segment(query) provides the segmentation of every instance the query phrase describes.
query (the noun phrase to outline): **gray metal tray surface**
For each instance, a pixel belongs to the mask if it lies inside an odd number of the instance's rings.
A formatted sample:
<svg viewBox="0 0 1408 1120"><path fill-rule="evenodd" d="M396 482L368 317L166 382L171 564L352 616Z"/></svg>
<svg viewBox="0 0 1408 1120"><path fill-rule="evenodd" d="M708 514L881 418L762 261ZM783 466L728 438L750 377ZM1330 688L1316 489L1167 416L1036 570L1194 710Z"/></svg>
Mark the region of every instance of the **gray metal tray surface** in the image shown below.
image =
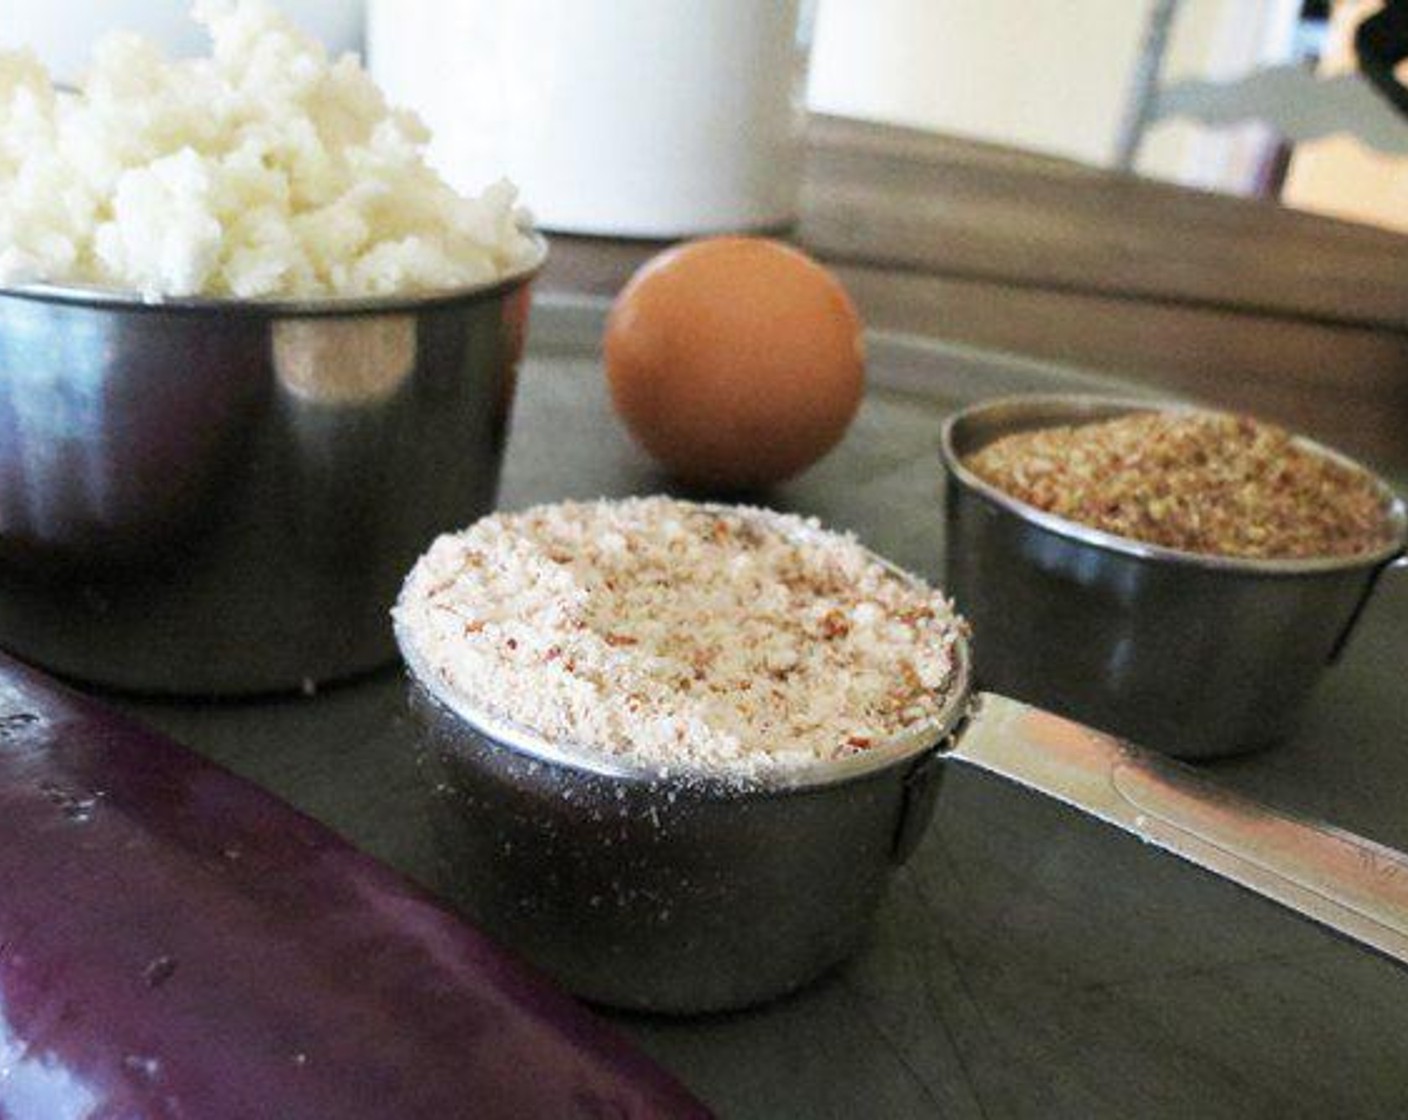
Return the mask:
<svg viewBox="0 0 1408 1120"><path fill-rule="evenodd" d="M1408 972L1279 909L1060 806L964 767L947 778L936 822L888 896L867 949L850 963L794 997L751 1011L693 1020L607 1013L721 1114L733 1117L1327 1117L1408 1115ZM388 671L308 697L216 704L121 701L129 710L273 790L414 877L430 877L429 841L411 759L401 672ZM871 340L872 392L847 440L818 467L764 497L771 504L816 514L906 567L937 580L944 555L936 432L945 411L984 396L1023 390L1138 390L1072 370L924 340L880 335ZM1274 751L1205 767L1238 790L1408 849L1408 693L1401 668L1408 649L1408 581L1389 578L1341 665L1323 683L1299 738ZM501 494L502 505L669 489L611 417L597 354L603 308L595 303L544 299L537 307Z"/></svg>

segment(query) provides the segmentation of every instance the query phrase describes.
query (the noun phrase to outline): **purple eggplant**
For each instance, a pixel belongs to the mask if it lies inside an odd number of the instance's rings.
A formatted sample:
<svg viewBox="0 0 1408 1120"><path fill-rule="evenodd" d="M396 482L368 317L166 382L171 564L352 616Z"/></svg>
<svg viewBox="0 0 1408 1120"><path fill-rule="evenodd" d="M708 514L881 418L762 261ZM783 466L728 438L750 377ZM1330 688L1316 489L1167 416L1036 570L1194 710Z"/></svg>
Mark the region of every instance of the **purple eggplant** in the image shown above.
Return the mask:
<svg viewBox="0 0 1408 1120"><path fill-rule="evenodd" d="M404 879L269 794L188 750L0 656L0 1120L354 1120L358 1118L697 1117L709 1115L681 1086L582 1008Z"/></svg>

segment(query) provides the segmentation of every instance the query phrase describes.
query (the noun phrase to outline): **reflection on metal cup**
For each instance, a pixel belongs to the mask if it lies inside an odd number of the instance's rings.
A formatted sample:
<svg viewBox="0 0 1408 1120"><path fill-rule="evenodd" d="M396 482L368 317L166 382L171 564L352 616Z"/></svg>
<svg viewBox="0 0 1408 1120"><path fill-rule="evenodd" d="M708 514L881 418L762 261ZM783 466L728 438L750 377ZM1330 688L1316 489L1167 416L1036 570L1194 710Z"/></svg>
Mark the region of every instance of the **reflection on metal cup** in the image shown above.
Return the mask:
<svg viewBox="0 0 1408 1120"><path fill-rule="evenodd" d="M499 283L418 297L272 303L180 299L152 306L118 293L41 287L0 292L0 645L67 676L132 690L201 695L277 691L364 672L395 658L387 615L403 574L435 534L467 523L493 508L520 330L514 311L543 254L533 265Z"/></svg>
<svg viewBox="0 0 1408 1120"><path fill-rule="evenodd" d="M340 319L316 318L290 318L273 323L273 351L275 375L279 385L297 398L310 403L352 404L376 402L393 395L414 371L416 362L416 319L410 314L391 314Z"/></svg>

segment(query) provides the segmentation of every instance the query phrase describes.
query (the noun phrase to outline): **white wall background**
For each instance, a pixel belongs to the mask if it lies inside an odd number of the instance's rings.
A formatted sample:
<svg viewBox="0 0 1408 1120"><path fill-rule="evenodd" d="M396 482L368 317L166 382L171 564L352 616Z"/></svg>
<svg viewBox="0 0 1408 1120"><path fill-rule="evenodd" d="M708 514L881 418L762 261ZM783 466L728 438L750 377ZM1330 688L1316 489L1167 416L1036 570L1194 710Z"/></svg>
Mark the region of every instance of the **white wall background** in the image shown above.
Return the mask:
<svg viewBox="0 0 1408 1120"><path fill-rule="evenodd" d="M1153 0L814 0L817 6L808 103L821 111L929 128L1105 165L1112 159L1143 29ZM116 26L138 31L183 54L205 49L203 35L189 19L190 0L0 0L0 47L32 45L63 80L79 76L96 36ZM1162 74L1164 84L1185 77L1230 79L1287 57L1300 0L1183 0ZM1333 139L1302 146L1288 184L1287 199L1295 204L1363 218L1361 200L1374 195L1374 219L1406 228L1403 162L1358 149L1352 140ZM1162 121L1149 130L1137 164L1139 172L1200 186L1243 192L1255 180L1271 141L1257 126L1217 131L1179 121ZM364 0L275 0L280 6L338 50L361 47ZM1378 0L1343 0L1339 8L1341 36L1364 11L1378 7Z"/></svg>
<svg viewBox="0 0 1408 1120"><path fill-rule="evenodd" d="M162 44L173 54L204 53L207 48L204 33L190 18L191 0L0 0L0 47L28 46L35 50L60 80L75 82L84 71L93 43L103 34L117 28L137 32ZM363 0L274 0L277 6L338 51L361 48L362 36Z"/></svg>
<svg viewBox="0 0 1408 1120"><path fill-rule="evenodd" d="M808 101L821 111L935 129L1105 165L1111 161L1151 0L820 0ZM1184 0L1171 39L1162 80L1191 76L1230 78L1286 55L1299 5L1297 0ZM1261 136L1208 136L1189 124L1162 123L1152 129L1138 165L1141 171L1208 185L1238 186L1247 174L1247 148L1259 154L1265 146Z"/></svg>
<svg viewBox="0 0 1408 1120"><path fill-rule="evenodd" d="M935 129L1096 162L1109 159L1122 105L1122 95L1136 50L1146 4L1140 0L821 0L815 29L809 97L810 105L822 111Z"/></svg>

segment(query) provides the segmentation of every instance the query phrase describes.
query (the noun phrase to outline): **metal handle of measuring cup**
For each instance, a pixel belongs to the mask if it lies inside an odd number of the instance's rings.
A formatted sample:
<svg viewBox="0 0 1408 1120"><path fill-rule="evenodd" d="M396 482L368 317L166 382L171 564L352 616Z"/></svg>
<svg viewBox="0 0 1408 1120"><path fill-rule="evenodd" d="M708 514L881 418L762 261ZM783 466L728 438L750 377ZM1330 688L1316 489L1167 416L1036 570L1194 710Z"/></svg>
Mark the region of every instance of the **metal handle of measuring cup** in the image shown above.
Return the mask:
<svg viewBox="0 0 1408 1120"><path fill-rule="evenodd" d="M980 695L970 721L944 759L970 764L1055 798L1270 899L1404 963L1408 963L1408 855L1332 827L1286 814L1228 792L1191 768L1079 724L999 695Z"/></svg>
<svg viewBox="0 0 1408 1120"><path fill-rule="evenodd" d="M1380 582L1389 571L1400 572L1408 571L1408 552L1399 554L1380 564L1368 581L1358 602L1336 641L1328 659L1331 664L1339 660L1366 609L1376 593Z"/></svg>

